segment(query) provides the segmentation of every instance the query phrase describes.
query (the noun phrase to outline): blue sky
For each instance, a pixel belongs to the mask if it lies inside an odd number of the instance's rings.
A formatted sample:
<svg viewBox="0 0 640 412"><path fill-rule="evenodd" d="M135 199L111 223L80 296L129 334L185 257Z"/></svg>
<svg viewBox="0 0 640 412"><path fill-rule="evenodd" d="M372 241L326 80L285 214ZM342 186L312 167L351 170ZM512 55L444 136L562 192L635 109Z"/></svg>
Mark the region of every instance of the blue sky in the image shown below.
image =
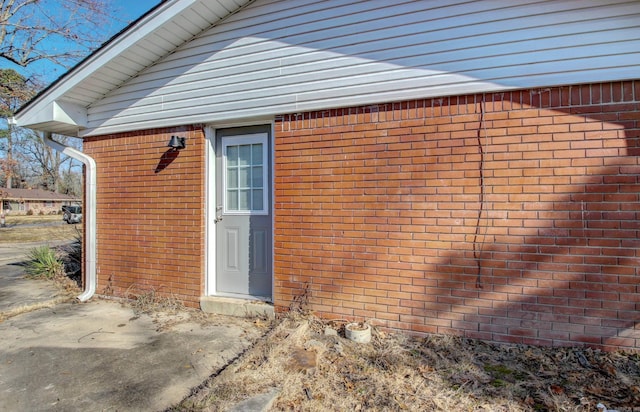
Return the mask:
<svg viewBox="0 0 640 412"><path fill-rule="evenodd" d="M135 20L161 2L161 0L111 0L111 3L116 13L113 20L113 24L108 33L107 39L114 35ZM64 68L56 69L57 75L47 80L52 81L61 75L64 74L66 70Z"/></svg>
<svg viewBox="0 0 640 412"><path fill-rule="evenodd" d="M111 0L110 3L113 14L112 24L107 27L100 28L105 30L105 40L117 33L130 23L135 20L161 2L161 0ZM6 67L10 67L15 69L24 75L36 74L45 84L51 83L66 72L66 68L55 65L47 61L41 61L34 64L26 69L15 66L5 61L0 61L0 68ZM61 44L57 44L53 43L52 47L58 46L65 47ZM66 0L57 0L61 2Z"/></svg>
<svg viewBox="0 0 640 412"><path fill-rule="evenodd" d="M111 0L117 10L118 10L123 14L119 17L124 20L128 23L136 19L156 5L160 3L160 0Z"/></svg>

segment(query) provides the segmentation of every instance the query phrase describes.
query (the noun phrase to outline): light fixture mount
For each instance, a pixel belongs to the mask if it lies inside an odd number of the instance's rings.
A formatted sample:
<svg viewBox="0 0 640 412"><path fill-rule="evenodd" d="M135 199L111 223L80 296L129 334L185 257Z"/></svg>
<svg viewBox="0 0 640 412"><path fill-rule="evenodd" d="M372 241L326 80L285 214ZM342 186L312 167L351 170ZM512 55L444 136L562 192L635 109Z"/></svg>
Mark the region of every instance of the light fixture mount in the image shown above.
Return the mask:
<svg viewBox="0 0 640 412"><path fill-rule="evenodd" d="M186 148L186 146L185 137L181 137L173 135L172 135L169 142L167 146L175 150L180 150Z"/></svg>

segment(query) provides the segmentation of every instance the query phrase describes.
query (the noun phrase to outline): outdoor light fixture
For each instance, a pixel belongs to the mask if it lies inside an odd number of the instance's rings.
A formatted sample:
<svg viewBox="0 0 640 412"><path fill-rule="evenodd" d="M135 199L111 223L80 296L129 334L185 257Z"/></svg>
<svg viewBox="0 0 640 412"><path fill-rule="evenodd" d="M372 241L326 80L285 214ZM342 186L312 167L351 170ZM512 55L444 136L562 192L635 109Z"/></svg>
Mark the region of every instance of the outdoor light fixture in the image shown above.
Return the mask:
<svg viewBox="0 0 640 412"><path fill-rule="evenodd" d="M185 137L173 136L171 136L170 140L167 146L175 150L178 150L186 148Z"/></svg>

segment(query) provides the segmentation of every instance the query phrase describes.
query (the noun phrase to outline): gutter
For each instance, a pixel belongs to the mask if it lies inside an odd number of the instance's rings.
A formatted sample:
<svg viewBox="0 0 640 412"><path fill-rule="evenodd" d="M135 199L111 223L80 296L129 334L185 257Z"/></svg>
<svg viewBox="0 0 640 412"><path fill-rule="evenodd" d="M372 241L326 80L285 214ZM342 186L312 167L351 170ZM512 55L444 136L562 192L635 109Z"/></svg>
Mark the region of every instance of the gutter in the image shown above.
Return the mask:
<svg viewBox="0 0 640 412"><path fill-rule="evenodd" d="M85 258L85 290L76 298L83 303L95 295L97 281L96 264L96 190L97 186L96 179L96 164L94 159L82 152L74 148L66 146L51 139L51 132L44 132L44 140L46 144L55 150L83 163L86 167L85 196L85 204L83 207L83 219L85 219L85 228L84 239L86 255Z"/></svg>

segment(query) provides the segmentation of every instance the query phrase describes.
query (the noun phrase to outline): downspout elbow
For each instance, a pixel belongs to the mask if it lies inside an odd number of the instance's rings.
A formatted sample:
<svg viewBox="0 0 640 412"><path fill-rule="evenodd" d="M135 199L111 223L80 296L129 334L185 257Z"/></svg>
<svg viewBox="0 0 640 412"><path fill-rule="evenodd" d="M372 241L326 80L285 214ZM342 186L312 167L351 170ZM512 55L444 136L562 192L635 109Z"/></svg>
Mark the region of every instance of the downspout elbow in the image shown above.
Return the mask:
<svg viewBox="0 0 640 412"><path fill-rule="evenodd" d="M84 239L86 256L85 257L85 287L83 293L76 298L82 302L88 301L95 294L97 281L96 264L96 217L97 213L96 202L96 164L94 159L79 150L62 144L53 140L50 132L44 132L44 140L47 145L55 150L83 163L86 167L85 196L85 204L83 207L83 218L85 221L85 228Z"/></svg>

